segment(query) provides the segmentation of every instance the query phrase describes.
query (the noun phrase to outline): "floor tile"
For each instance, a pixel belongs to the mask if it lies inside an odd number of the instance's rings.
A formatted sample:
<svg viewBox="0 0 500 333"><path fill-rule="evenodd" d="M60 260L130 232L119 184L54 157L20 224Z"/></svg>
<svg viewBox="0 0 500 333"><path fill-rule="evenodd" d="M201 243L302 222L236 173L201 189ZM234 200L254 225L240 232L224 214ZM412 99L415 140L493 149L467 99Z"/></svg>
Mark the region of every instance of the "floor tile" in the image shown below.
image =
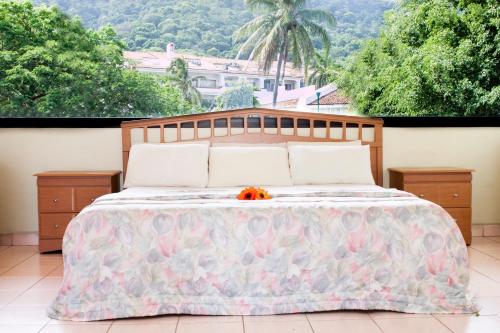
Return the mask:
<svg viewBox="0 0 500 333"><path fill-rule="evenodd" d="M21 290L0 290L0 307L4 306L10 303L23 293L23 291Z"/></svg>
<svg viewBox="0 0 500 333"><path fill-rule="evenodd" d="M487 237L472 237L472 241L470 247L473 248L477 249L484 248L496 248L500 246L500 243L495 241L494 239L491 239Z"/></svg>
<svg viewBox="0 0 500 333"><path fill-rule="evenodd" d="M84 323L74 324L75 323L69 324L49 324L44 327L39 333L106 333L108 330L111 324L104 325L100 324L88 323L82 324Z"/></svg>
<svg viewBox="0 0 500 333"><path fill-rule="evenodd" d="M2 272L2 276L38 276L43 277L49 274L56 267L49 265L39 265L35 266L23 265L22 264L14 267L3 273Z"/></svg>
<svg viewBox="0 0 500 333"><path fill-rule="evenodd" d="M458 316L454 317L448 316L437 316L438 320L440 321L455 333L500 333L500 317L496 316Z"/></svg>
<svg viewBox="0 0 500 333"><path fill-rule="evenodd" d="M403 313L399 312L387 311L374 311L369 313L369 316L373 319L382 319L397 318L395 319L404 318L419 318L432 317L432 315L424 314Z"/></svg>
<svg viewBox="0 0 500 333"><path fill-rule="evenodd" d="M477 250L473 249L469 249L470 267L477 271L498 282L500 282L500 260L496 259Z"/></svg>
<svg viewBox="0 0 500 333"><path fill-rule="evenodd" d="M402 333L400 332L409 333L450 333L450 330L439 321L432 317L426 317L424 318L396 318L374 319L377 325L381 328L384 333Z"/></svg>
<svg viewBox="0 0 500 333"><path fill-rule="evenodd" d="M113 323L111 327L107 333L176 333L177 323L171 322L170 323L156 324L157 323L137 324L121 324Z"/></svg>
<svg viewBox="0 0 500 333"><path fill-rule="evenodd" d="M28 290L13 300L9 305L13 307L32 307L45 306L49 306L56 296L57 292L50 290Z"/></svg>
<svg viewBox="0 0 500 333"><path fill-rule="evenodd" d="M37 247L27 246L12 246L0 252L0 267L13 266L18 264L32 256L37 252Z"/></svg>
<svg viewBox="0 0 500 333"><path fill-rule="evenodd" d="M51 319L48 324L49 325L90 325L88 324L97 325L102 325L108 327L110 327L115 321L114 319L97 321L86 322L84 321L79 321L61 320Z"/></svg>
<svg viewBox="0 0 500 333"><path fill-rule="evenodd" d="M12 268L12 266L0 266L0 275L1 275L6 272Z"/></svg>
<svg viewBox="0 0 500 333"><path fill-rule="evenodd" d="M34 285L29 289L31 290L59 290L60 287L62 283L62 277L46 277L42 279L41 279Z"/></svg>
<svg viewBox="0 0 500 333"><path fill-rule="evenodd" d="M18 324L4 325L0 324L0 332L11 333L37 333L44 326L42 325L26 325Z"/></svg>
<svg viewBox="0 0 500 333"><path fill-rule="evenodd" d="M38 276L0 276L0 290L20 290L24 291L35 285L42 278Z"/></svg>
<svg viewBox="0 0 500 333"><path fill-rule="evenodd" d="M243 333L243 322L183 322L179 321L177 328L176 333ZM245 333L250 333L251 331L246 330ZM266 333L264 332L258 332L261 333ZM277 333L276 331L272 333Z"/></svg>
<svg viewBox="0 0 500 333"><path fill-rule="evenodd" d="M0 324L27 324L31 325L46 324L51 320L47 315L47 307L25 307L21 308L17 307L10 307L8 306L3 308L0 312Z"/></svg>
<svg viewBox="0 0 500 333"><path fill-rule="evenodd" d="M64 270L64 266L62 265L60 265L48 274L47 276L52 277L63 277Z"/></svg>
<svg viewBox="0 0 500 333"><path fill-rule="evenodd" d="M213 316L193 315L183 315L179 317L179 322L186 323L208 323L213 322L217 323L222 322L232 322L241 323L242 321L242 317L240 316Z"/></svg>
<svg viewBox="0 0 500 333"><path fill-rule="evenodd" d="M470 288L473 295L478 296L500 296L500 282L497 282L490 278L472 269L470 272Z"/></svg>
<svg viewBox="0 0 500 333"><path fill-rule="evenodd" d="M358 320L343 320L321 321L315 321L310 323L315 333L331 333L335 332L344 333L382 333L379 327L370 319L362 319Z"/></svg>
<svg viewBox="0 0 500 333"><path fill-rule="evenodd" d="M15 266L6 272L1 275L4 276L45 276L62 264L59 260L41 260L36 257L34 261L30 258Z"/></svg>
<svg viewBox="0 0 500 333"><path fill-rule="evenodd" d="M484 237L487 238L487 239L492 241L499 242L500 244L500 236L495 236L497 237Z"/></svg>
<svg viewBox="0 0 500 333"><path fill-rule="evenodd" d="M302 321L307 321L306 315L304 314L282 314L278 315L256 316L244 316L243 318L245 322L281 322Z"/></svg>
<svg viewBox="0 0 500 333"><path fill-rule="evenodd" d="M5 250L11 246L6 245L2 245L1 247L0 245L0 252L4 250Z"/></svg>
<svg viewBox="0 0 500 333"><path fill-rule="evenodd" d="M485 254L495 258L495 259L500 260L500 246L499 247L495 248L478 249L478 251L479 251ZM500 243L499 244L498 242L499 246L500 244Z"/></svg>
<svg viewBox="0 0 500 333"><path fill-rule="evenodd" d="M313 331L308 321L297 320L293 321L247 321L245 316L244 327L246 333L286 333L290 332L297 333L312 333Z"/></svg>
<svg viewBox="0 0 500 333"><path fill-rule="evenodd" d="M368 311L332 311L330 312L307 313L306 315L309 321L322 321L324 320L329 321L333 320L356 319L370 319Z"/></svg>
<svg viewBox="0 0 500 333"><path fill-rule="evenodd" d="M480 314L481 315L500 315L500 297L477 297L477 301L480 307L481 307Z"/></svg>
<svg viewBox="0 0 500 333"><path fill-rule="evenodd" d="M176 324L179 320L179 316L175 315L164 315L164 316L142 317L126 319L116 319L114 323L115 324L123 325L127 325L132 324L132 325L139 324L153 324L162 323L160 324L169 323L174 323Z"/></svg>

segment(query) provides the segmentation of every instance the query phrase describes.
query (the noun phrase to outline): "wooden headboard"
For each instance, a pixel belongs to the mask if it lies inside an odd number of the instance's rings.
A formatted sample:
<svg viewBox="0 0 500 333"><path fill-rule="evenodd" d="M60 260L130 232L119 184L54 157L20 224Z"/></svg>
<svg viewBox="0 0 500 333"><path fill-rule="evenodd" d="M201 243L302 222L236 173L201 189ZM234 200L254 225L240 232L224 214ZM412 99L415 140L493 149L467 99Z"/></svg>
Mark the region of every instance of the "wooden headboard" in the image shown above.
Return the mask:
<svg viewBox="0 0 500 333"><path fill-rule="evenodd" d="M304 112L289 111L258 108L204 113L161 118L123 122L121 126L122 132L123 168L125 176L131 146L136 143L155 143L184 142L198 140L208 140L212 142L271 143L294 141L341 142L356 140L362 140L364 144L369 144L371 149L371 162L372 172L376 183L382 187L382 136L383 120L379 119Z"/></svg>

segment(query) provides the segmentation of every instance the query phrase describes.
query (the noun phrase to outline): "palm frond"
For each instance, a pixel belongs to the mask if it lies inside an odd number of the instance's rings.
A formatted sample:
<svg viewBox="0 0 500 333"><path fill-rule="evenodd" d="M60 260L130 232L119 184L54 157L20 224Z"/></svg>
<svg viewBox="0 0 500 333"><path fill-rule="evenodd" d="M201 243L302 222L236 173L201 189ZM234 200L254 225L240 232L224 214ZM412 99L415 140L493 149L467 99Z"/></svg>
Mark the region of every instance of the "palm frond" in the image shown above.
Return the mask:
<svg viewBox="0 0 500 333"><path fill-rule="evenodd" d="M303 62L304 62L301 56L301 54L299 44L297 39L297 35L295 30L290 31L290 40L289 45L290 43L290 49L291 53L292 63L294 67L298 68L302 67Z"/></svg>
<svg viewBox="0 0 500 333"><path fill-rule="evenodd" d="M264 15L255 18L245 24L238 29L233 33L233 37L236 41L240 41L245 38L256 30L263 25L267 25L272 18L272 15Z"/></svg>
<svg viewBox="0 0 500 333"><path fill-rule="evenodd" d="M262 48L258 55L257 53L259 65L264 72L268 73L270 70L274 61L276 60L278 54L281 50L281 43L283 35L282 26L277 22L266 37L262 44Z"/></svg>
<svg viewBox="0 0 500 333"><path fill-rule="evenodd" d="M253 30L249 36L247 36L245 41L240 47L238 54L236 55L236 59L239 59L242 54L254 49L257 44L264 38L268 35L270 30L272 27L272 23L269 18L266 22L257 27Z"/></svg>
<svg viewBox="0 0 500 333"><path fill-rule="evenodd" d="M301 19L309 21L313 21L321 23L325 23L330 27L335 27L336 23L335 17L330 13L324 10L318 9L303 9L305 10L301 10L297 13L297 17Z"/></svg>
<svg viewBox="0 0 500 333"><path fill-rule="evenodd" d="M321 26L311 21L305 20L302 22L302 26L305 27L312 36L320 38L321 41L323 45L323 47L329 49L332 43L331 38L329 34L326 29L325 29Z"/></svg>
<svg viewBox="0 0 500 333"><path fill-rule="evenodd" d="M298 67L302 67L306 62L307 64L307 59L311 59L314 55L315 50L314 45L310 37L308 32L304 26L297 26L296 31L296 35L297 45L298 49L294 52L299 52L301 61Z"/></svg>
<svg viewBox="0 0 500 333"><path fill-rule="evenodd" d="M270 12L275 11L277 7L276 1L272 0L246 0L246 5L252 10L257 10L255 11L262 10L266 10Z"/></svg>

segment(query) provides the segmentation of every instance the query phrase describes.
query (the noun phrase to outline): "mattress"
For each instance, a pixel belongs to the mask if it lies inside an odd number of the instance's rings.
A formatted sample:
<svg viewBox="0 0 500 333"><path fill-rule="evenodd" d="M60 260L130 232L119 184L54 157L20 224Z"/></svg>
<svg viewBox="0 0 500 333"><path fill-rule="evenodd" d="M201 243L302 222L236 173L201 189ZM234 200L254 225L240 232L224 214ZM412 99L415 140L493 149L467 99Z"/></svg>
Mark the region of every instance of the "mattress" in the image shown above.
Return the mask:
<svg viewBox="0 0 500 333"><path fill-rule="evenodd" d="M51 318L82 321L178 313L212 315L259 315L351 309L371 309L421 313L469 313L478 311L469 293L468 257L465 243L455 222L440 206L405 192L373 186L355 185L268 187L273 200L257 201L241 201L234 199L241 188L132 188L99 198L70 222L63 240L64 278L60 291L48 311Z"/></svg>

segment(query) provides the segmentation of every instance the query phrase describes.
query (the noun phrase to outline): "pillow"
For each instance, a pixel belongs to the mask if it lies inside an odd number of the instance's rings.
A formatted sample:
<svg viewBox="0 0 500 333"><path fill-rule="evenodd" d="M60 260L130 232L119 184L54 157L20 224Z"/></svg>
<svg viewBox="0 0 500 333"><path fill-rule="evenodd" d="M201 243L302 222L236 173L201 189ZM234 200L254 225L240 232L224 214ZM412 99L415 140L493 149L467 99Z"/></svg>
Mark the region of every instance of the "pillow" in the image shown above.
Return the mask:
<svg viewBox="0 0 500 333"><path fill-rule="evenodd" d="M153 145L176 145L195 144L201 144L205 145L210 146L211 142L209 140L205 140L189 141L185 140L187 141L176 141L161 143L146 143L140 142L142 143L135 143L131 145L135 145L150 144Z"/></svg>
<svg viewBox="0 0 500 333"><path fill-rule="evenodd" d="M123 187L159 186L202 187L206 187L208 180L208 160L209 146L205 144L192 143L194 144L183 143L181 144L138 144L131 147L128 163L126 179Z"/></svg>
<svg viewBox="0 0 500 333"><path fill-rule="evenodd" d="M302 141L304 142L298 141L291 141L287 142L287 146L289 147L293 145L305 145L312 146L310 145L319 146L360 146L362 145L361 140L355 140L353 141L346 141L330 142L326 142Z"/></svg>
<svg viewBox="0 0 500 333"><path fill-rule="evenodd" d="M292 184L288 162L288 153L286 149L281 147L263 147L265 146L251 147L211 147L209 159L209 187L226 186L288 186Z"/></svg>
<svg viewBox="0 0 500 333"><path fill-rule="evenodd" d="M279 147L286 148L287 145L286 142L278 143L232 143L218 142L214 142L213 144L212 142L212 147Z"/></svg>
<svg viewBox="0 0 500 333"><path fill-rule="evenodd" d="M300 145L293 145L288 148L290 164L291 174L294 185L317 184L375 184L371 170L370 149L370 145L356 146L322 146Z"/></svg>

